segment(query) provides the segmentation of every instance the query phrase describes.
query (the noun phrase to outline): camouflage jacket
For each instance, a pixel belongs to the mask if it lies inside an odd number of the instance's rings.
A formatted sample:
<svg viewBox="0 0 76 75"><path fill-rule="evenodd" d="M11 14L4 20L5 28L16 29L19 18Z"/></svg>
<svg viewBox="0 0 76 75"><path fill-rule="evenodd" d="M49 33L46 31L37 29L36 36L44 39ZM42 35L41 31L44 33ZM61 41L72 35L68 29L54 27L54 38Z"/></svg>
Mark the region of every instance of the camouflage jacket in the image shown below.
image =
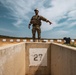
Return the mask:
<svg viewBox="0 0 76 75"><path fill-rule="evenodd" d="M42 16L38 15L34 15L32 18L31 17L30 24L37 25L41 26L41 20L44 21L46 21L47 23L48 20Z"/></svg>

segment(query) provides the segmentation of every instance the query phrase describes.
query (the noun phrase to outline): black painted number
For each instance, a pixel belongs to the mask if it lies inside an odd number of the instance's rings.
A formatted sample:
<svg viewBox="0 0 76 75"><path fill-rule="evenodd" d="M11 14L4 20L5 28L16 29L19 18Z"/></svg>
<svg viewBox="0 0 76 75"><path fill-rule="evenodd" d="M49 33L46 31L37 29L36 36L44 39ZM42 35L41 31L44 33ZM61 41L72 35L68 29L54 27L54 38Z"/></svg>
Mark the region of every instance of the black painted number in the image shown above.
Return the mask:
<svg viewBox="0 0 76 75"><path fill-rule="evenodd" d="M42 58L42 54L39 54L40 60L40 62Z"/></svg>
<svg viewBox="0 0 76 75"><path fill-rule="evenodd" d="M41 61L43 54L34 54L34 61Z"/></svg>
<svg viewBox="0 0 76 75"><path fill-rule="evenodd" d="M37 60L38 56L36 53L34 56L34 61L38 61L38 58Z"/></svg>

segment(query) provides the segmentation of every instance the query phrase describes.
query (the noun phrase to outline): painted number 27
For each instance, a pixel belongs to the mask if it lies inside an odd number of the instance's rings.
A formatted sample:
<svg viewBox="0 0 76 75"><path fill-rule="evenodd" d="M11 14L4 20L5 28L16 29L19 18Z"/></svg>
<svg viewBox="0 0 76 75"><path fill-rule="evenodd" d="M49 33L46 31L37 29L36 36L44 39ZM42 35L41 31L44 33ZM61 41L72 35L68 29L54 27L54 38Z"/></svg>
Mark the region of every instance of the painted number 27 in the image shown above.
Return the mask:
<svg viewBox="0 0 76 75"><path fill-rule="evenodd" d="M41 61L43 54L34 54L34 61Z"/></svg>

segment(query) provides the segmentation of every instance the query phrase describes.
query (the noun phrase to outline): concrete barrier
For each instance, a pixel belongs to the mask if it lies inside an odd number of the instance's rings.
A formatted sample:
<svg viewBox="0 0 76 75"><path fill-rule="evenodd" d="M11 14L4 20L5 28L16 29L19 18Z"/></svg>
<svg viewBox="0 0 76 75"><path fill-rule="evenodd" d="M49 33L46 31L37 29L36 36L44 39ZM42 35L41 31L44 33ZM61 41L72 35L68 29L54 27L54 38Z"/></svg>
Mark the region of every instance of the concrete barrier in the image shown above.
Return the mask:
<svg viewBox="0 0 76 75"><path fill-rule="evenodd" d="M20 44L8 46L2 47L0 47L0 75L25 75L25 43L20 43Z"/></svg>
<svg viewBox="0 0 76 75"><path fill-rule="evenodd" d="M76 48L75 48L68 46L57 44L51 44L51 75L76 75Z"/></svg>
<svg viewBox="0 0 76 75"><path fill-rule="evenodd" d="M0 48L0 75L76 75L76 48L72 47L59 44L55 43L40 43L36 42L38 43L30 42L32 43L28 42L30 43L21 43L9 46L1 47Z"/></svg>
<svg viewBox="0 0 76 75"><path fill-rule="evenodd" d="M25 64L26 68L25 71L26 69L26 74L24 75L50 75L51 74L50 70L51 72L51 66L50 68L51 62L51 58L50 60L51 56L51 47L50 43L26 43L25 46L26 50L25 48L26 56L25 54L26 66Z"/></svg>

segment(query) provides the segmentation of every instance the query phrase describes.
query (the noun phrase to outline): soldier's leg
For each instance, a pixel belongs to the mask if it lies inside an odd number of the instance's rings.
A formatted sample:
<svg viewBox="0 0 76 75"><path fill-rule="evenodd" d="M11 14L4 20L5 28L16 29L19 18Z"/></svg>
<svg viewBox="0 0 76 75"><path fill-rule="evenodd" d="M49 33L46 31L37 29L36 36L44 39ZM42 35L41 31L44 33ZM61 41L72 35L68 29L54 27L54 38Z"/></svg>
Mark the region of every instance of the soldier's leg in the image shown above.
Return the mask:
<svg viewBox="0 0 76 75"><path fill-rule="evenodd" d="M38 37L38 42L40 42L41 36L41 28L39 28L37 29Z"/></svg>
<svg viewBox="0 0 76 75"><path fill-rule="evenodd" d="M33 42L35 42L35 38L36 30L34 27L32 30L32 34Z"/></svg>

